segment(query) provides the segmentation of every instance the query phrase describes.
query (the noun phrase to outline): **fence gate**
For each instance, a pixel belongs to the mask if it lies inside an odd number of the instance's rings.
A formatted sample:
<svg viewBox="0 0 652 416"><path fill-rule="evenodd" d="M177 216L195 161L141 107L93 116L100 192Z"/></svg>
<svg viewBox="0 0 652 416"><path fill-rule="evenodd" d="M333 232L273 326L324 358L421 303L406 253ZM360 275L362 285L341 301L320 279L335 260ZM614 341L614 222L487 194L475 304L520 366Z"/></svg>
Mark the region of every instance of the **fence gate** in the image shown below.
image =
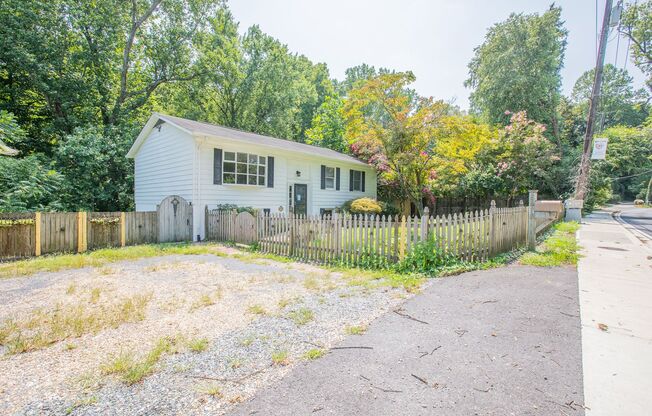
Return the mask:
<svg viewBox="0 0 652 416"><path fill-rule="evenodd" d="M247 244L251 244L257 241L258 238L257 233L257 223L256 219L253 215L248 212L240 212L235 218L235 241L238 243Z"/></svg>
<svg viewBox="0 0 652 416"><path fill-rule="evenodd" d="M165 198L157 207L159 227L159 242L169 242L192 241L193 220L192 205L183 198L179 196L172 195Z"/></svg>

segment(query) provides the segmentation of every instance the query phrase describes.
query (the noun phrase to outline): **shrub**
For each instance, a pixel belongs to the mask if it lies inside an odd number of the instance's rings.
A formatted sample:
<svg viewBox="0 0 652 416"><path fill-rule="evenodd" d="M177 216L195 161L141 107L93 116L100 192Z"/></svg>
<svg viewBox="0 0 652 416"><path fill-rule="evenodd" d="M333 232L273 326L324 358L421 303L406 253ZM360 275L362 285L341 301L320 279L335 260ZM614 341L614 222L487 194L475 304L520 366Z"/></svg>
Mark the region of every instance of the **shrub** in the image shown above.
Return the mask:
<svg viewBox="0 0 652 416"><path fill-rule="evenodd" d="M458 261L453 257L442 252L439 248L436 239L431 237L427 240L417 243L412 250L406 256L403 260L396 264L396 270L403 273L420 273L428 275L436 275L441 269L455 264Z"/></svg>
<svg viewBox="0 0 652 416"><path fill-rule="evenodd" d="M376 200L369 198L360 198L348 202L343 205L343 209L350 212L354 214L378 214L382 211L382 207ZM348 209L345 207L348 203Z"/></svg>
<svg viewBox="0 0 652 416"><path fill-rule="evenodd" d="M400 209L395 205L389 202L382 201L378 201L378 202L381 207L381 215L390 216L394 216L400 214Z"/></svg>
<svg viewBox="0 0 652 416"><path fill-rule="evenodd" d="M255 208L248 206L239 206L235 204L218 204L215 209L217 210L226 211L231 211L235 210L239 213L244 212L248 212L254 216L258 215L257 214L257 210Z"/></svg>

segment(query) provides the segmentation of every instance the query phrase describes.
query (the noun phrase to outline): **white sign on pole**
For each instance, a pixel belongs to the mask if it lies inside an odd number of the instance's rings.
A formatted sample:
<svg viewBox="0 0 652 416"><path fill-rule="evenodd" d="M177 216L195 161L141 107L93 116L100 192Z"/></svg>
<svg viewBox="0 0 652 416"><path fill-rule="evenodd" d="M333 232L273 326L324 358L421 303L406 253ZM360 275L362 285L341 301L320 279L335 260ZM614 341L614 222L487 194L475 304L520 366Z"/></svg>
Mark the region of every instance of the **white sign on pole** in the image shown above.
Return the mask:
<svg viewBox="0 0 652 416"><path fill-rule="evenodd" d="M606 153L608 141L608 138L595 138L593 142L593 150L592 154L591 159L598 160L602 160L606 158Z"/></svg>

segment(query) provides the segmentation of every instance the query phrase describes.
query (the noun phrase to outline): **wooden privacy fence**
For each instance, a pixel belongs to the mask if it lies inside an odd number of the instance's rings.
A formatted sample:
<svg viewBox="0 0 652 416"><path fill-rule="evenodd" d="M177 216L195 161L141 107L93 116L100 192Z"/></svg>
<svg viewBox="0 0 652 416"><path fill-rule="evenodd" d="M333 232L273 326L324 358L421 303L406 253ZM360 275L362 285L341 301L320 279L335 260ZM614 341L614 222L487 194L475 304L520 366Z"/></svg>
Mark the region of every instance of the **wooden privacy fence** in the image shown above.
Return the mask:
<svg viewBox="0 0 652 416"><path fill-rule="evenodd" d="M149 212L80 212L70 213L65 212L21 213L0 213L0 259L8 259L35 256L45 254L82 252L95 249L147 243L154 243L158 241L157 230L157 211Z"/></svg>
<svg viewBox="0 0 652 416"><path fill-rule="evenodd" d="M525 244L527 239L528 209L522 205L514 208L496 208L493 204L490 209L463 213L430 217L427 208L422 218L372 215L335 215L331 217L273 214L254 216L245 212L206 210L206 237L211 240L256 243L263 252L323 263L345 262L351 264L356 264L373 257L395 262L405 257L420 242L432 239L441 253L467 261L483 261L496 254L508 251Z"/></svg>
<svg viewBox="0 0 652 416"><path fill-rule="evenodd" d="M181 197L172 195L166 198L158 205L156 211L134 212L70 212L0 213L0 260L19 258L54 253L69 253L111 247L162 242L187 241L192 240L192 213L191 204Z"/></svg>

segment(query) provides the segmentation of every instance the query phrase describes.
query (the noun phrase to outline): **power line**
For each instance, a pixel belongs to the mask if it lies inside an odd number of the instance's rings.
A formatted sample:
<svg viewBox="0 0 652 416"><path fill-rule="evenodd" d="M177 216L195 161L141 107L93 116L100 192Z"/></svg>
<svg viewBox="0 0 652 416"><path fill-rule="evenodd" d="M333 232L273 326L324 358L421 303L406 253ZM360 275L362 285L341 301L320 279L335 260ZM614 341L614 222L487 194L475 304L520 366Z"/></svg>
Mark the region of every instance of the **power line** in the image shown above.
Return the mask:
<svg viewBox="0 0 652 416"><path fill-rule="evenodd" d="M640 173L626 176L618 177L613 177L607 178L605 179L614 180L618 180L625 179L633 177L635 177L643 175L650 173L652 173L652 170L648 170Z"/></svg>

